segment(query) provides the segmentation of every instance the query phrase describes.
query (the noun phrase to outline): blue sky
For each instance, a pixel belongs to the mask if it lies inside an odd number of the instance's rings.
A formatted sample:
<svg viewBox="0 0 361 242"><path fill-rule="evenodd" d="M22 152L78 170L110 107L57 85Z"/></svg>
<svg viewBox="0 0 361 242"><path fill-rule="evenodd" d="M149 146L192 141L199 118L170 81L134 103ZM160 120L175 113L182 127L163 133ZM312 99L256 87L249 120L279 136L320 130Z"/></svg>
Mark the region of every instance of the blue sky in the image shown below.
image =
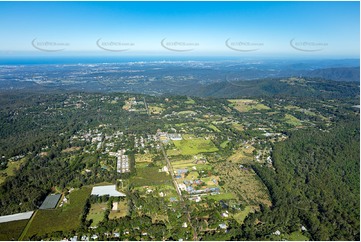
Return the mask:
<svg viewBox="0 0 361 242"><path fill-rule="evenodd" d="M50 55L187 55L210 55L235 56L239 55L258 56L321 57L358 58L360 49L360 29L359 2L0 2L0 55L7 56L19 53ZM109 50L128 50L119 52L103 50L99 45ZM172 51L163 47L164 45L171 49L188 51ZM229 49L230 45L237 50ZM228 47L224 42L228 39ZM50 52L45 50L58 50Z"/></svg>

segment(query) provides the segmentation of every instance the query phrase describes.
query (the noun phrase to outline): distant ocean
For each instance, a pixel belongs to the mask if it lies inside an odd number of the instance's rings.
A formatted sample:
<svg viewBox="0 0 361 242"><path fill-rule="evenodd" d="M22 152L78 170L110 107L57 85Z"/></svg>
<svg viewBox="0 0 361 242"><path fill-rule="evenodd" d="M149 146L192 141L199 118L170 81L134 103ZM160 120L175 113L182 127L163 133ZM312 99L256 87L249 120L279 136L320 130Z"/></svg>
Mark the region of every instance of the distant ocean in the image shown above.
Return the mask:
<svg viewBox="0 0 361 242"><path fill-rule="evenodd" d="M116 63L139 62L145 62L168 61L228 61L226 60L233 61L242 60L238 57L193 57L195 56L187 57L183 56L179 57L175 56L144 56L146 57L138 56L136 57L132 56L126 57L128 56L114 57L115 56L107 57L100 57L98 56L94 57L90 56L84 57L29 57L8 57L0 56L0 65L30 65L53 64L88 64L111 63Z"/></svg>

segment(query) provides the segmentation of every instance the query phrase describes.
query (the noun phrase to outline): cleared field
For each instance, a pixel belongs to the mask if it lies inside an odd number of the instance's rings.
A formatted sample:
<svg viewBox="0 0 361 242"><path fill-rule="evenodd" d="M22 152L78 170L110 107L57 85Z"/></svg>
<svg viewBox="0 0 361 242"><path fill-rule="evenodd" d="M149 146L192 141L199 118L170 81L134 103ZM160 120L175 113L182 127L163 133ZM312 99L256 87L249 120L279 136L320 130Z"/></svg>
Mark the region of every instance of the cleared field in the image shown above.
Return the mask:
<svg viewBox="0 0 361 242"><path fill-rule="evenodd" d="M232 127L239 131L243 131L244 130L244 126L240 124L236 123L232 123Z"/></svg>
<svg viewBox="0 0 361 242"><path fill-rule="evenodd" d="M131 104L130 101L125 101L125 103L122 108L122 109L127 110L129 110L131 108Z"/></svg>
<svg viewBox="0 0 361 242"><path fill-rule="evenodd" d="M207 126L213 130L213 131L217 132L221 132L215 125L211 124Z"/></svg>
<svg viewBox="0 0 361 242"><path fill-rule="evenodd" d="M0 241L15 241L19 239L19 237L21 234L26 225L29 220L17 220L19 221L14 221L3 223L0 224Z"/></svg>
<svg viewBox="0 0 361 242"><path fill-rule="evenodd" d="M195 104L195 101L192 99L188 97L187 101L183 102L186 104Z"/></svg>
<svg viewBox="0 0 361 242"><path fill-rule="evenodd" d="M71 148L67 148L61 151L64 153L69 153L75 151L77 151L81 149L81 147L69 147Z"/></svg>
<svg viewBox="0 0 361 242"><path fill-rule="evenodd" d="M166 174L165 172L159 172L160 167L144 167L146 168L141 168L137 169L137 174L136 176L131 178L130 181L134 186L149 186L153 185L170 184L172 183L171 178L171 176Z"/></svg>
<svg viewBox="0 0 361 242"><path fill-rule="evenodd" d="M225 141L221 143L220 146L222 148L226 148L229 142L230 141Z"/></svg>
<svg viewBox="0 0 361 242"><path fill-rule="evenodd" d="M162 107L151 105L149 105L148 108L150 113L153 114L160 114L164 109Z"/></svg>
<svg viewBox="0 0 361 242"><path fill-rule="evenodd" d="M182 160L172 161L171 159L171 163L174 169L177 169L191 167L196 165L194 164L192 159L188 159L190 160Z"/></svg>
<svg viewBox="0 0 361 242"><path fill-rule="evenodd" d="M111 210L109 215L109 219L114 219L124 217L128 215L129 208L128 207L128 202L129 201L126 200L118 202L118 210Z"/></svg>
<svg viewBox="0 0 361 242"><path fill-rule="evenodd" d="M197 171L204 170L210 170L212 167L208 164L196 164L194 163L194 159L175 160L174 159L173 161L171 157L171 164L174 170L178 169L187 168L192 169L192 167L196 167Z"/></svg>
<svg viewBox="0 0 361 242"><path fill-rule="evenodd" d="M89 196L91 191L91 187L84 187L70 193L69 198L69 204L64 205L62 208L58 208L53 210L38 210L31 223L27 232L24 237L24 239L29 240L32 236L37 234L40 235L57 231L67 231L74 230L80 225L80 221L81 217L86 201Z"/></svg>
<svg viewBox="0 0 361 242"><path fill-rule="evenodd" d="M181 111L177 113L180 115L193 115L198 114L194 111L190 110L184 110L186 111Z"/></svg>
<svg viewBox="0 0 361 242"><path fill-rule="evenodd" d="M107 207L107 203L95 203L97 204L92 204L90 208L89 212L87 216L87 220L89 221L92 220L92 222L91 226L97 226L99 222L101 222L104 218L104 214L108 206Z"/></svg>
<svg viewBox="0 0 361 242"><path fill-rule="evenodd" d="M285 236L287 240L294 241L308 241L309 239L309 238L303 235L302 232L298 231L294 231L296 232L292 232L291 234Z"/></svg>
<svg viewBox="0 0 361 242"><path fill-rule="evenodd" d="M225 200L235 199L237 198L233 193L227 192L229 193L223 193L215 195L208 195L207 197L210 199L212 199L216 201Z"/></svg>
<svg viewBox="0 0 361 242"><path fill-rule="evenodd" d="M293 116L289 114L285 114L285 119L284 117L285 122L293 126L300 126L303 124L300 121L300 120Z"/></svg>
<svg viewBox="0 0 361 242"><path fill-rule="evenodd" d="M194 179L198 178L199 174L197 171L191 170L187 176L187 179Z"/></svg>
<svg viewBox="0 0 361 242"><path fill-rule="evenodd" d="M181 151L177 149L168 149L170 150L166 150L167 155L170 156L174 156L181 155Z"/></svg>
<svg viewBox="0 0 361 242"><path fill-rule="evenodd" d="M285 109L290 110L295 110L301 112L302 112L307 115L310 116L318 117L322 119L324 121L328 121L328 118L325 117L319 114L316 114L315 112L305 109L302 108L297 106L292 105L289 105L285 106Z"/></svg>
<svg viewBox="0 0 361 242"><path fill-rule="evenodd" d="M232 100L227 100L231 103L230 107L231 106L236 110L240 112L248 112L252 110L267 110L271 109L267 106L263 104L259 103L255 100L247 99L230 99Z"/></svg>
<svg viewBox="0 0 361 242"><path fill-rule="evenodd" d="M153 155L151 154L135 154L135 162L138 163L151 163L152 161Z"/></svg>
<svg viewBox="0 0 361 242"><path fill-rule="evenodd" d="M249 213L254 212L254 208L253 210L252 206L246 206L244 210L237 213L233 215L233 218L240 224L242 224L244 220L248 215Z"/></svg>
<svg viewBox="0 0 361 242"><path fill-rule="evenodd" d="M254 147L250 145L248 146L243 146L238 149L234 152L234 154L227 158L227 161L229 161L237 163L247 163L252 160L252 153L254 149Z"/></svg>
<svg viewBox="0 0 361 242"><path fill-rule="evenodd" d="M267 189L264 184L260 181L255 173L252 169L243 169L239 168L239 164L227 162L222 163L217 163L215 167L220 177L226 184L222 187L227 191L231 191L236 195L243 201L250 205L257 205L261 203L266 205L271 206L271 202L268 193Z"/></svg>
<svg viewBox="0 0 361 242"><path fill-rule="evenodd" d="M0 171L0 185L5 182L6 178L9 176L14 176L17 170L19 170L20 166L28 159L24 158L23 158L17 161L14 161L8 162L6 170Z"/></svg>
<svg viewBox="0 0 361 242"><path fill-rule="evenodd" d="M166 223L167 221L168 223L168 216L165 214L154 214L152 217L152 223L162 222L160 221L162 221Z"/></svg>
<svg viewBox="0 0 361 242"><path fill-rule="evenodd" d="M213 143L211 140L207 140L204 138L197 138L190 136L184 135L182 140L178 141L173 141L173 142L182 155L195 155L201 153L214 152L218 151L218 149Z"/></svg>

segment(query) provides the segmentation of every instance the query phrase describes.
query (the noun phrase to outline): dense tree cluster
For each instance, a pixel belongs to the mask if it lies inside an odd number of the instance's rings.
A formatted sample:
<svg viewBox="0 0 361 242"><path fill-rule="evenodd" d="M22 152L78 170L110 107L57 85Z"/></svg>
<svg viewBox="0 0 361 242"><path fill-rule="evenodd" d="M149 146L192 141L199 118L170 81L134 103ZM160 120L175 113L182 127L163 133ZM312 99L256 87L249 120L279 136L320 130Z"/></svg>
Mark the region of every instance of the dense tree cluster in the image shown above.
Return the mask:
<svg viewBox="0 0 361 242"><path fill-rule="evenodd" d="M272 197L273 203L272 208L263 207L262 211L249 216L242 227L242 231L236 239L247 239L254 240L271 238L272 233L278 230L284 233L299 231L303 225L307 230L306 235L315 240L360 240L359 221L360 209L359 205L360 197L359 159L360 160L359 126L358 119L338 123L331 131L307 130L296 130L287 141L275 144L273 155L275 171L267 168L255 165L254 168L268 188Z"/></svg>

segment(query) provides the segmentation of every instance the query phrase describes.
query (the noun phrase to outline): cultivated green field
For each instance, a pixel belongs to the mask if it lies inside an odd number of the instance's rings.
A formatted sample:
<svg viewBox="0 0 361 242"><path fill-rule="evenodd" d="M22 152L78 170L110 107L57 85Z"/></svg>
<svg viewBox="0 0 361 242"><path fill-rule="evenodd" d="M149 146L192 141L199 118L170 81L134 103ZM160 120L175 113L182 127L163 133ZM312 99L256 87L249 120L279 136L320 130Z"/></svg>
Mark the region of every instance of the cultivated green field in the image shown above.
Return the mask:
<svg viewBox="0 0 361 242"><path fill-rule="evenodd" d="M81 217L86 201L89 196L91 191L91 187L84 187L70 193L69 198L69 203L60 208L49 210L38 210L38 211L30 225L24 239L29 240L32 236L37 235L41 235L57 231L68 231L76 229L80 225L80 221Z"/></svg>
<svg viewBox="0 0 361 242"><path fill-rule="evenodd" d="M18 240L19 237L26 225L29 220L18 220L20 221L15 221L3 223L0 223L0 241L5 241Z"/></svg>
<svg viewBox="0 0 361 242"><path fill-rule="evenodd" d="M183 139L179 141L173 141L173 142L182 155L195 155L201 153L214 152L218 151L218 149L213 143L211 140L207 140L204 138L197 138L187 135L183 135Z"/></svg>

